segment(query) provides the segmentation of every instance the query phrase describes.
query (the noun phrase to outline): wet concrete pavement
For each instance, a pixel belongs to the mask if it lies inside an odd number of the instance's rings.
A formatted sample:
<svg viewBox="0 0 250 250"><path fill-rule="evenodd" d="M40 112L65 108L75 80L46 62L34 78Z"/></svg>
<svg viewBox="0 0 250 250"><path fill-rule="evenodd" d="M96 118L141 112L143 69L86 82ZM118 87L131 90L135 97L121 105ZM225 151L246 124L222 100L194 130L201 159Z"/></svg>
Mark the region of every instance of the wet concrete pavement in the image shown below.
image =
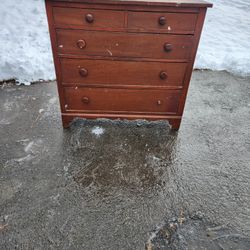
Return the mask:
<svg viewBox="0 0 250 250"><path fill-rule="evenodd" d="M214 249L250 249L250 79L241 79L224 72L196 71L193 75L183 120L179 132L170 131L167 122L149 122L141 121L129 122L102 120L94 121L76 120L68 130L62 130L55 83L42 83L29 86L2 85L0 92L0 218L0 249L146 249Z"/></svg>

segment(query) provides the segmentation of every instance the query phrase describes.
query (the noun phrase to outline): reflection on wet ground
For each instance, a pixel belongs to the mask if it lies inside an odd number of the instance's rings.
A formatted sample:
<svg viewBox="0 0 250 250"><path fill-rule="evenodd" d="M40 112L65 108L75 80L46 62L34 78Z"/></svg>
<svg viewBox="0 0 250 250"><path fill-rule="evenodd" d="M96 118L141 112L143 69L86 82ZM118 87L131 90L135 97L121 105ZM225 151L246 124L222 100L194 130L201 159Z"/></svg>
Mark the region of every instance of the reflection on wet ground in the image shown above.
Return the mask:
<svg viewBox="0 0 250 250"><path fill-rule="evenodd" d="M127 249L203 249L249 249L250 225L250 164L250 140L249 136L250 126L249 98L250 88L249 79L238 79L224 72L195 72L193 78L183 121L179 132L172 132L165 121L152 122L138 121L76 120L68 130L62 130L56 88L53 83L31 85L30 87L14 86L2 86L0 93L0 143L0 249Z"/></svg>
<svg viewBox="0 0 250 250"><path fill-rule="evenodd" d="M74 179L84 187L94 191L101 192L105 195L112 195L115 190L119 192L132 192L139 193L145 190L149 191L152 189L161 189L165 186L171 166L171 161L175 148L176 134L170 132L169 125L165 122L153 122L153 123L138 121L133 122L115 121L113 122L106 120L93 121L79 120L72 125L71 130L70 146L72 150L72 158L70 159L71 167L74 171ZM97 124L105 131L101 136L97 136L91 132L91 128Z"/></svg>

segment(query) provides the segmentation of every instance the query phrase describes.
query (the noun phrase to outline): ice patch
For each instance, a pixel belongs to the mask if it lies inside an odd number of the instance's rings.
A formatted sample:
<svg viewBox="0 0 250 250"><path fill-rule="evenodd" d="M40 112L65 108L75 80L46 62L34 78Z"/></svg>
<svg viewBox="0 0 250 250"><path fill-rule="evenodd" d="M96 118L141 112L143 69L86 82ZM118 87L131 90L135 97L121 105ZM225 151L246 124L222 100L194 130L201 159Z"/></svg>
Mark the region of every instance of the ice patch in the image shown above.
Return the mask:
<svg viewBox="0 0 250 250"><path fill-rule="evenodd" d="M43 140L39 139L33 140L35 141L31 141L28 139L24 139L16 141L20 143L25 147L23 149L26 154L27 155L21 156L23 157L16 158L10 161L18 162L19 163L26 162L36 159L34 158L38 158L39 161L40 159L39 155L40 157L46 150L46 148L44 144Z"/></svg>
<svg viewBox="0 0 250 250"><path fill-rule="evenodd" d="M104 129L100 127L97 126L95 127L91 130L92 131L90 132L98 137L104 133Z"/></svg>
<svg viewBox="0 0 250 250"><path fill-rule="evenodd" d="M6 119L1 119L0 121L0 125L8 125L12 123L8 120Z"/></svg>
<svg viewBox="0 0 250 250"><path fill-rule="evenodd" d="M27 146L25 146L24 150L26 153L30 151L34 144L34 141L32 141L28 143Z"/></svg>

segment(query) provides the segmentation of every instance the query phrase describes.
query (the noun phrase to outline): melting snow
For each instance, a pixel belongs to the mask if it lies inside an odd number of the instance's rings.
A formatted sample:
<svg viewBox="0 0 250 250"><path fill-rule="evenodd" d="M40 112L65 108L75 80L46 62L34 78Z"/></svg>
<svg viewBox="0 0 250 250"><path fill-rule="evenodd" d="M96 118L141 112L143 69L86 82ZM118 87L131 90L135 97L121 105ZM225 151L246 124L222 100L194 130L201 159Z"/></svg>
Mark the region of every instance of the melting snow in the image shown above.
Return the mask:
<svg viewBox="0 0 250 250"><path fill-rule="evenodd" d="M196 59L195 67L197 68L217 70L226 70L235 74L245 76L250 74L250 0L207 0L214 4L213 9L209 8L207 12L206 20L202 34L200 43Z"/></svg>
<svg viewBox="0 0 250 250"><path fill-rule="evenodd" d="M97 126L95 127L91 130L92 131L90 132L98 137L104 133L104 129L100 127Z"/></svg>

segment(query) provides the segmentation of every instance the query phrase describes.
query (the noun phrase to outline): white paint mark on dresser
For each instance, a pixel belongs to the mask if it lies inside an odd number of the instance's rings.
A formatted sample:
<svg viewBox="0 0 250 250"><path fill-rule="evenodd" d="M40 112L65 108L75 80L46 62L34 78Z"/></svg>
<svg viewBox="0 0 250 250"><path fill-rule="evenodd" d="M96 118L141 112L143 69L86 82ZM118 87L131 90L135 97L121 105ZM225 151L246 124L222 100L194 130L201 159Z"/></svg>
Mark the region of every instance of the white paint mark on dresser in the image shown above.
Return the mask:
<svg viewBox="0 0 250 250"><path fill-rule="evenodd" d="M105 50L109 53L110 56L113 56L112 52L108 49Z"/></svg>

